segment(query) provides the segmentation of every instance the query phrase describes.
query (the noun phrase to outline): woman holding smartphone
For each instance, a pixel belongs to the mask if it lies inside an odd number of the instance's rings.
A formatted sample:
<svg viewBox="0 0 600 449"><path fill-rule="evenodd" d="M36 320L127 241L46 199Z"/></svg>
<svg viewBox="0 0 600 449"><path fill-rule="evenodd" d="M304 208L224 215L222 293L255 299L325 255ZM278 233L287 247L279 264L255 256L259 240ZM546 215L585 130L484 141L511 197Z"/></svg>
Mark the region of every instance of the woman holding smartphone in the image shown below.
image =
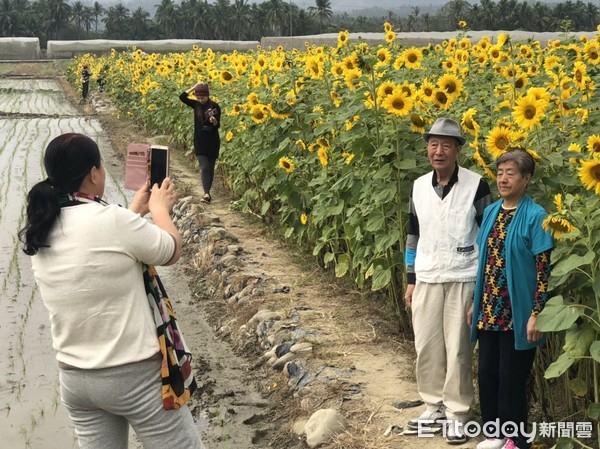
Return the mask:
<svg viewBox="0 0 600 449"><path fill-rule="evenodd" d="M126 449L130 424L146 448L171 447L204 449L189 409L185 406L177 410L164 410L162 397L161 356L153 315L149 305L143 278L143 265L172 265L181 257L182 239L170 216L170 210L176 200L175 188L168 178L150 192L148 181L136 194L129 209L108 204L101 199L104 193L106 174L98 146L92 139L81 134L69 133L54 138L46 149L43 162L48 177L33 186L27 196L26 224L20 233L25 253L32 256L32 268L43 302L49 313L53 346L57 353L61 398L74 425L79 447L89 449ZM148 213L152 214L153 224L142 217Z"/></svg>
<svg viewBox="0 0 600 449"><path fill-rule="evenodd" d="M221 114L221 110L218 104L210 99L208 85L204 83L198 83L180 94L179 99L194 110L194 147L196 156L199 163L201 174L201 180L204 192L203 202L210 203L212 199L210 193L214 178L215 165L219 155L220 143L219 131ZM196 100L192 99L188 97L193 90Z"/></svg>

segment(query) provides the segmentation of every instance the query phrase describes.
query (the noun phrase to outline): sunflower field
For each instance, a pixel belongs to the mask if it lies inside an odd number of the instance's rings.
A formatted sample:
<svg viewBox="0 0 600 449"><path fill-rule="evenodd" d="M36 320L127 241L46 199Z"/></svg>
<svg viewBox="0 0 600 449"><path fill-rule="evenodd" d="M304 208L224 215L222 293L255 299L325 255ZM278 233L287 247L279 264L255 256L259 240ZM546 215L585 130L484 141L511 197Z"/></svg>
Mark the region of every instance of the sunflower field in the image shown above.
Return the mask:
<svg viewBox="0 0 600 449"><path fill-rule="evenodd" d="M542 331L552 332L547 347L536 360L535 395L544 416L557 420L588 421L600 418L600 98L595 91L600 79L600 27L596 35L545 42L513 42L507 34L471 42L464 22L456 38L424 47L408 47L397 41L391 25L384 24L385 44L372 47L361 41L350 43L347 31L339 34L337 47L306 46L305 50L259 49L245 53L219 53L195 47L187 53L147 54L140 48L103 55L84 55L73 60L68 70L69 79L77 86L82 65L89 64L95 78L102 70L107 91L123 116L132 117L157 134L168 135L174 147L191 154L193 142L193 117L177 96L200 80L209 83L213 99L222 106L220 167L240 209L254 212L280 228L285 239L311 251L321 265L332 268L338 277L350 276L358 287L381 291L394 304L403 329L409 333L410 321L402 304L404 279L403 256L411 181L430 170L422 134L440 116L458 120L468 140L461 152L461 165L484 174L495 193L494 160L510 148L523 148L533 155L538 165L528 193L550 213L544 224L557 239L551 285L554 294L537 321ZM571 447L569 438L560 438L557 447Z"/></svg>

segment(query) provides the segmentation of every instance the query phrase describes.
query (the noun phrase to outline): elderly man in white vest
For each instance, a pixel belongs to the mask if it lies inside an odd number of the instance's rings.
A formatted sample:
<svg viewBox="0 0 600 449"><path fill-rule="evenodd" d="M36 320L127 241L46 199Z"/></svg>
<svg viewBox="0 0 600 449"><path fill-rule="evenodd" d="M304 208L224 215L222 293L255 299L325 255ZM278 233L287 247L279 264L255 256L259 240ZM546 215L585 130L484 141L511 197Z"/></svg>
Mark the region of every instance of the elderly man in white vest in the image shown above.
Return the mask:
<svg viewBox="0 0 600 449"><path fill-rule="evenodd" d="M469 418L473 395L472 370L472 348L469 338L470 331L467 314L472 302L477 266L478 250L476 239L484 210L491 202L490 186L480 175L459 166L457 162L461 147L465 142L458 123L448 118L439 118L424 136L429 160L433 170L414 181L410 199L409 223L405 259L407 274L406 305L411 308L417 357L416 370L418 390L427 408L420 416L407 422L409 429L424 431L444 427L446 440L450 444L461 444L467 441L463 426Z"/></svg>

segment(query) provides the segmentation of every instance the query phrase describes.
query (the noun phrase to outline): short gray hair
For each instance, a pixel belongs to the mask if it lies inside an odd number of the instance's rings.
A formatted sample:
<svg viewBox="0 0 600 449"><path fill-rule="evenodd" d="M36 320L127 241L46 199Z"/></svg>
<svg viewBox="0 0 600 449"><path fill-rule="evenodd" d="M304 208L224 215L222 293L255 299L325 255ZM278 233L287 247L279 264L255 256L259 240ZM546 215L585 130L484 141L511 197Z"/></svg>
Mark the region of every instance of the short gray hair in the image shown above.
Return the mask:
<svg viewBox="0 0 600 449"><path fill-rule="evenodd" d="M529 174L533 177L535 168L535 161L531 154L524 150L520 148L514 148L510 149L499 157L496 161L496 169L502 164L510 161L514 161L517 166L519 171L522 176Z"/></svg>

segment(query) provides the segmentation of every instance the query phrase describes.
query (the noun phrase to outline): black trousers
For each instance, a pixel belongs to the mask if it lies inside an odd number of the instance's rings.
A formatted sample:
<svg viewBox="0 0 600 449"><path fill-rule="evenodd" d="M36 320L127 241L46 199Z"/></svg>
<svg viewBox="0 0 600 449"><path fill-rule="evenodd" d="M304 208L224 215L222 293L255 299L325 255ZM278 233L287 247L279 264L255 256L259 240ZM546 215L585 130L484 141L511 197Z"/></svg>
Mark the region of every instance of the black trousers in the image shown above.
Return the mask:
<svg viewBox="0 0 600 449"><path fill-rule="evenodd" d="M82 98L85 99L87 98L89 90L89 81L87 82L82 83Z"/></svg>
<svg viewBox="0 0 600 449"><path fill-rule="evenodd" d="M213 183L214 178L215 168L217 157L210 157L201 155L197 155L197 161L198 159L201 175L201 181L203 188L205 194L209 194Z"/></svg>
<svg viewBox="0 0 600 449"><path fill-rule="evenodd" d="M515 350L514 331L479 331L478 335L479 343L479 370L478 375L480 403L483 423L492 422L498 419L500 424L511 422L521 426L527 426L528 414L528 408L526 390L527 381L535 358L535 348L527 350ZM519 449L529 449L530 445L519 430L519 436L512 438ZM507 433L514 433L512 429Z"/></svg>

